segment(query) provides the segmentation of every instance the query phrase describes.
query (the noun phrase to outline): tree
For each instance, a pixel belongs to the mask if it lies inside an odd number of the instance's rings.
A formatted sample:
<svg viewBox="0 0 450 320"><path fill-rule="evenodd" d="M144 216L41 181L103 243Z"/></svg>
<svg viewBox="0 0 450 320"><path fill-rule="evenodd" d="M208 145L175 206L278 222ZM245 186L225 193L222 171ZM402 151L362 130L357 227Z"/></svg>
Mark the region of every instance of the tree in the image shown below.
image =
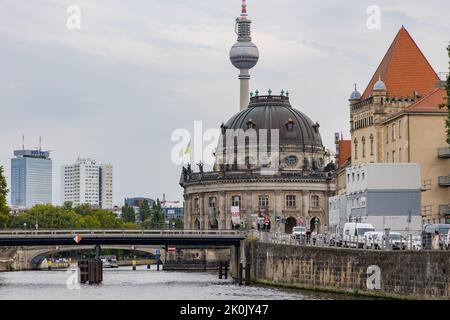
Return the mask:
<svg viewBox="0 0 450 320"><path fill-rule="evenodd" d="M70 201L65 201L62 207L65 210L72 210L73 208L73 203Z"/></svg>
<svg viewBox="0 0 450 320"><path fill-rule="evenodd" d="M446 83L447 99L446 105L448 113L448 116L446 120L447 140L447 142L450 146L450 43L449 46L447 48L449 59L449 75L448 75Z"/></svg>
<svg viewBox="0 0 450 320"><path fill-rule="evenodd" d="M174 223L175 230L176 229L182 229L184 228L184 224L182 220L178 218L176 218L171 221L172 225Z"/></svg>
<svg viewBox="0 0 450 320"><path fill-rule="evenodd" d="M160 200L158 198L157 200L151 211L151 214L152 224L154 228L163 228L165 225L164 212L161 206Z"/></svg>
<svg viewBox="0 0 450 320"><path fill-rule="evenodd" d="M125 222L134 223L135 221L135 212L133 207L128 205L129 204L124 204L126 205L122 206L122 220Z"/></svg>
<svg viewBox="0 0 450 320"><path fill-rule="evenodd" d="M40 227L38 228L55 229L114 229L132 228L132 223L124 224L112 211L100 209L95 209L88 206L82 206L71 209L64 207L59 207L48 204L46 205L37 205L15 216L11 217L9 225L13 228L22 228L26 226L33 229L36 224Z"/></svg>
<svg viewBox="0 0 450 320"><path fill-rule="evenodd" d="M141 204L139 210L141 221L142 222L146 220L151 217L152 212L149 205L148 201L145 199L144 199Z"/></svg>
<svg viewBox="0 0 450 320"><path fill-rule="evenodd" d="M9 209L7 205L7 195L9 191L7 187L6 179L5 178L3 173L4 171L3 166L0 166L0 228L5 228L8 226L9 216Z"/></svg>

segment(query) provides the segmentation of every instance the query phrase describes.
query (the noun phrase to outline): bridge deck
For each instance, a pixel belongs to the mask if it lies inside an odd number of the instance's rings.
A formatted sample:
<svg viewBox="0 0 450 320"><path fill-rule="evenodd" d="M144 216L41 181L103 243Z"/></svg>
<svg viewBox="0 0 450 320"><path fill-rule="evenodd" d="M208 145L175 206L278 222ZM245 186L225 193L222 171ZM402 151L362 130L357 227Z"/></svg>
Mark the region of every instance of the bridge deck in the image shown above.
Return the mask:
<svg viewBox="0 0 450 320"><path fill-rule="evenodd" d="M139 245L171 245L224 246L230 245L239 246L241 240L245 240L245 234L239 231L231 230L0 230L0 246L35 246L58 245Z"/></svg>

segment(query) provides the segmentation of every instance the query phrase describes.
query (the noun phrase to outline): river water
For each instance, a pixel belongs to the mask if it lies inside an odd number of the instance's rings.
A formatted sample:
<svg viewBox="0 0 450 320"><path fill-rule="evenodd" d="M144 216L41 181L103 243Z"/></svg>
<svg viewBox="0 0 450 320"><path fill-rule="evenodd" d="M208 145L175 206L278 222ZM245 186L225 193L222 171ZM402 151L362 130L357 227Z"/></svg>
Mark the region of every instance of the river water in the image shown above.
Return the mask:
<svg viewBox="0 0 450 320"><path fill-rule="evenodd" d="M10 272L0 273L0 300L13 299L22 299L26 300L39 299L45 300L116 299L139 300L143 299L174 300L209 300L226 300L257 299L266 300L281 299L285 300L326 299L345 299L345 296L314 293L306 291L271 288L260 286L239 286L231 280L219 280L217 273L201 272L176 272L149 270L144 266L139 266L136 271L132 271L130 267L121 267L117 269L105 269L103 283L99 285L78 284L76 271L75 267L66 270Z"/></svg>

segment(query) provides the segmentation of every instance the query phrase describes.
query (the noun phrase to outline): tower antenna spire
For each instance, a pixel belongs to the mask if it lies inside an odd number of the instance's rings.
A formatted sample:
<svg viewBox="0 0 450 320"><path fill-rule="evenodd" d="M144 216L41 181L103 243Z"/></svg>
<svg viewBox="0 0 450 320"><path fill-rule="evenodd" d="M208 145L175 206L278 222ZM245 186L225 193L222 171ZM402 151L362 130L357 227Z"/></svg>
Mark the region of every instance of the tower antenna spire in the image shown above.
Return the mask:
<svg viewBox="0 0 450 320"><path fill-rule="evenodd" d="M236 19L236 26L235 30L238 36L237 41L232 47L230 51L230 58L231 62L236 68L240 70L239 78L240 82L240 110L244 110L248 106L250 101L249 86L250 75L249 70L255 66L259 59L259 51L255 44L252 43L251 32L251 25L252 21L247 17L247 4L246 0L242 0L241 11L241 16Z"/></svg>
<svg viewBox="0 0 450 320"><path fill-rule="evenodd" d="M247 7L246 0L242 0L242 5L241 16L247 16Z"/></svg>
<svg viewBox="0 0 450 320"><path fill-rule="evenodd" d="M42 149L42 139L40 135L39 137L39 151L43 150Z"/></svg>
<svg viewBox="0 0 450 320"><path fill-rule="evenodd" d="M22 150L26 149L25 148L24 146L25 142L25 137L23 133L22 138Z"/></svg>

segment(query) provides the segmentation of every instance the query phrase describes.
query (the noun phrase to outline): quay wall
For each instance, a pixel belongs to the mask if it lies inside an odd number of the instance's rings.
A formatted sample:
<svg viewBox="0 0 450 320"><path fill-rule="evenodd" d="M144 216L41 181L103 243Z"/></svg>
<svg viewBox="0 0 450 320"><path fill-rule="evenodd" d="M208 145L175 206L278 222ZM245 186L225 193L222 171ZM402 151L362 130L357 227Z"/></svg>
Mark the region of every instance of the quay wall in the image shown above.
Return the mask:
<svg viewBox="0 0 450 320"><path fill-rule="evenodd" d="M256 241L245 241L245 261L251 263L251 273L252 281L258 283L278 286L355 294L391 298L432 299L450 299L450 251L388 251L311 247L268 243Z"/></svg>
<svg viewBox="0 0 450 320"><path fill-rule="evenodd" d="M230 248L196 248L177 246L175 252L168 252L164 264L164 270L176 271L191 271L214 270L218 269L219 261L230 261Z"/></svg>

